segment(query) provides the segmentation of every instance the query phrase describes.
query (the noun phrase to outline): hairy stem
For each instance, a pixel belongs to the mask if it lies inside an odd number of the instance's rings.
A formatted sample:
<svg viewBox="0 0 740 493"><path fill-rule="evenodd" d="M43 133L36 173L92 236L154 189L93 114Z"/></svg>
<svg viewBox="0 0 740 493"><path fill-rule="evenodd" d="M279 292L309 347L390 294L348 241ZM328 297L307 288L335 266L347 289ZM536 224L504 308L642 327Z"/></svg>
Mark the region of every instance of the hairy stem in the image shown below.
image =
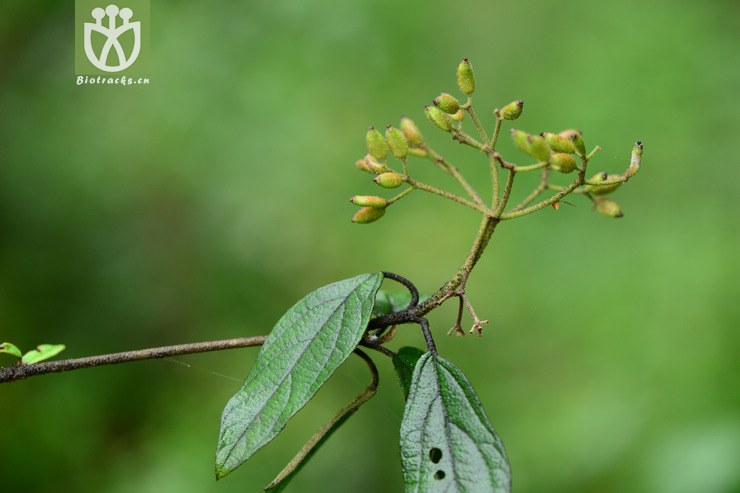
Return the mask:
<svg viewBox="0 0 740 493"><path fill-rule="evenodd" d="M425 191L436 194L443 197L461 204L484 214L489 214L492 212L484 206L470 201L459 196L415 180L407 176L404 179L413 187Z"/></svg>
<svg viewBox="0 0 740 493"><path fill-rule="evenodd" d="M86 368L145 360L162 358L180 355L224 350L229 349L259 346L265 342L267 336L250 337L210 341L160 347L72 359L18 365L0 368L0 383L5 383L43 374L64 372Z"/></svg>
<svg viewBox="0 0 740 493"><path fill-rule="evenodd" d="M476 204L483 205L483 202L480 196L475 189L464 177L456 167L450 163L441 155L424 143L421 148L427 151L429 159L437 164L442 169L456 179Z"/></svg>

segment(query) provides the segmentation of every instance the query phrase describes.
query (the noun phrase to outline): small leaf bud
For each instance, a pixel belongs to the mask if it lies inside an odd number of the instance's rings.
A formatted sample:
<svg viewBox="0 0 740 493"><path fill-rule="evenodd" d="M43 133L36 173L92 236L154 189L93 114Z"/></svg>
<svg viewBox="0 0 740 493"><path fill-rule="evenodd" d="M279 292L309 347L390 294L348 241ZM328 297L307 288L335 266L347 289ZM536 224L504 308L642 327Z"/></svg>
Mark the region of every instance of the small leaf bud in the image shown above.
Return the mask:
<svg viewBox="0 0 740 493"><path fill-rule="evenodd" d="M524 101L515 101L508 104L501 109L499 113L501 117L506 120L516 120L522 113Z"/></svg>
<svg viewBox="0 0 740 493"><path fill-rule="evenodd" d="M423 143L423 138L421 133L416 125L412 120L405 116L402 116L400 123L400 127L405 136L410 144L414 145L418 145Z"/></svg>
<svg viewBox="0 0 740 493"><path fill-rule="evenodd" d="M468 58L464 58L460 63L457 69L457 79L458 85L462 92L468 95L472 94L475 89L475 81L471 64L469 63Z"/></svg>
<svg viewBox="0 0 740 493"><path fill-rule="evenodd" d="M381 161L386 158L388 149L382 134L378 130L371 126L366 135L366 142L368 150L374 158Z"/></svg>
<svg viewBox="0 0 740 493"><path fill-rule="evenodd" d="M371 154L367 154L364 160L365 164L369 171L375 174L379 174L387 171L387 168L383 164L376 162Z"/></svg>
<svg viewBox="0 0 740 493"><path fill-rule="evenodd" d="M386 132L386 142L392 153L397 159L403 159L407 157L408 153L408 142L402 131L388 124Z"/></svg>
<svg viewBox="0 0 740 493"><path fill-rule="evenodd" d="M352 217L352 222L356 223L365 224L373 222L381 218L385 214L386 208L363 207Z"/></svg>
<svg viewBox="0 0 740 493"><path fill-rule="evenodd" d="M551 167L558 171L562 173L570 173L575 170L577 165L576 160L571 154L563 153L554 153L550 158L549 163Z"/></svg>
<svg viewBox="0 0 740 493"><path fill-rule="evenodd" d="M603 197L597 197L595 200L595 207L598 212L606 217L619 218L623 217L623 214L619 205L617 202L611 199Z"/></svg>
<svg viewBox="0 0 740 493"><path fill-rule="evenodd" d="M459 109L455 114L449 115L450 119L451 119L457 122L461 122L464 118L464 113L462 109Z"/></svg>
<svg viewBox="0 0 740 493"><path fill-rule="evenodd" d="M428 156L428 152L424 149L415 147L413 147L409 149L409 154L419 157L426 157Z"/></svg>
<svg viewBox="0 0 740 493"><path fill-rule="evenodd" d="M587 185L587 191L592 194L597 196L609 194L618 188L622 183L614 183L612 184L604 185L600 186L596 185ZM602 182L610 179L619 177L621 175L612 174L608 174L604 171L593 176L589 181L594 182Z"/></svg>
<svg viewBox="0 0 740 493"><path fill-rule="evenodd" d="M379 175L374 178L375 182L382 187L387 188L397 188L404 182L403 178L400 174L393 172L387 172Z"/></svg>
<svg viewBox="0 0 740 493"><path fill-rule="evenodd" d="M450 120L446 114L438 108L431 106L425 106L425 113L428 119L433 123L439 128L447 132L450 132L452 128L452 124Z"/></svg>
<svg viewBox="0 0 740 493"><path fill-rule="evenodd" d="M387 201L383 197L375 196L354 196L350 198L351 202L356 205L370 207L379 208L383 208L387 206Z"/></svg>
<svg viewBox="0 0 740 493"><path fill-rule="evenodd" d="M560 135L548 132L543 132L541 135L546 141L549 146L554 152L565 153L575 153L575 146L571 140Z"/></svg>
<svg viewBox="0 0 740 493"><path fill-rule="evenodd" d="M511 137L513 142L517 148L528 154L530 145L528 140L529 134L523 131L515 129L511 129Z"/></svg>
<svg viewBox="0 0 740 493"><path fill-rule="evenodd" d="M434 105L449 114L454 114L459 111L460 107L459 101L453 96L447 93L442 92L438 97L433 100Z"/></svg>
<svg viewBox="0 0 740 493"><path fill-rule="evenodd" d="M529 147L528 154L533 157L543 162L547 162L550 158L551 152L544 138L538 135L530 135L527 139L529 143Z"/></svg>
<svg viewBox="0 0 740 493"><path fill-rule="evenodd" d="M631 177L636 174L639 169L642 155L643 151L643 145L641 141L637 141L634 146L632 152L630 165L628 169L625 174L626 177Z"/></svg>

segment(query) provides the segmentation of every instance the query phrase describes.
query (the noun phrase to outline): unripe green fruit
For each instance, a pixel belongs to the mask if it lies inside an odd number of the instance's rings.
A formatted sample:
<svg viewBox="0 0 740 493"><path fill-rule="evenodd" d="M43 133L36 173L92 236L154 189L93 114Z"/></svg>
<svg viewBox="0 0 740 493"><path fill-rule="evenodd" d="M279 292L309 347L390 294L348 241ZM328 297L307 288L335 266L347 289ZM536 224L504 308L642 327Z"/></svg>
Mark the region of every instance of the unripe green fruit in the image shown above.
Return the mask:
<svg viewBox="0 0 740 493"><path fill-rule="evenodd" d="M587 185L587 189L589 193L599 196L608 194L612 192L618 188L622 183L614 183L612 184L604 185L600 186L596 185ZM593 176L589 181L594 182L600 182L619 177L619 175L613 174L608 174L604 171Z"/></svg>
<svg viewBox="0 0 740 493"><path fill-rule="evenodd" d="M529 134L523 131L515 129L511 129L511 137L513 142L517 148L528 154L530 145L529 142Z"/></svg>
<svg viewBox="0 0 740 493"><path fill-rule="evenodd" d="M524 101L515 101L508 104L501 109L499 113L501 117L506 120L516 120L522 113Z"/></svg>
<svg viewBox="0 0 740 493"><path fill-rule="evenodd" d="M438 97L433 100L434 105L449 114L454 114L460 110L460 105L458 100L453 96L447 93L442 92Z"/></svg>
<svg viewBox="0 0 740 493"><path fill-rule="evenodd" d="M369 153L376 159L381 161L386 158L388 150L384 137L378 130L373 127L370 127L366 135L366 142Z"/></svg>
<svg viewBox="0 0 740 493"><path fill-rule="evenodd" d="M356 205L370 207L379 208L383 208L387 206L387 201L385 198L377 196L354 196L350 198L350 201Z"/></svg>
<svg viewBox="0 0 740 493"><path fill-rule="evenodd" d="M530 135L528 137L529 147L528 154L533 157L543 162L547 162L550 158L551 152L544 139L544 138L538 135Z"/></svg>
<svg viewBox="0 0 740 493"><path fill-rule="evenodd" d="M425 113L428 119L433 123L439 128L447 132L450 132L452 128L452 124L449 118L443 111L436 107L432 106L425 106Z"/></svg>
<svg viewBox="0 0 740 493"><path fill-rule="evenodd" d="M428 152L424 149L415 147L413 147L409 149L409 154L419 157L424 157L428 156Z"/></svg>
<svg viewBox="0 0 740 493"><path fill-rule="evenodd" d="M374 178L375 182L382 187L387 188L397 188L404 182L403 178L400 174L393 172L387 172L379 175Z"/></svg>
<svg viewBox="0 0 740 493"><path fill-rule="evenodd" d="M363 207L352 217L352 222L356 223L365 224L373 222L381 218L385 214L386 208Z"/></svg>
<svg viewBox="0 0 740 493"><path fill-rule="evenodd" d="M457 79L458 85L462 92L468 95L472 94L475 89L475 81L472 67L467 58L464 58L460 63L457 69Z"/></svg>
<svg viewBox="0 0 740 493"><path fill-rule="evenodd" d="M548 132L544 132L541 134L553 152L566 153L575 153L575 146L571 140L560 135Z"/></svg>
<svg viewBox="0 0 740 493"><path fill-rule="evenodd" d="M406 138L402 131L388 124L386 132L386 142L392 153L397 159L403 159L407 157L409 148L407 139Z"/></svg>
<svg viewBox="0 0 740 493"><path fill-rule="evenodd" d="M575 151L580 157L585 157L586 153L585 143L584 143L581 132L573 129L569 129L559 133L560 136L570 140L574 144Z"/></svg>
<svg viewBox="0 0 740 493"><path fill-rule="evenodd" d="M410 144L414 145L418 145L423 143L423 138L421 133L416 125L412 120L405 116L402 116L400 123L400 127L405 136Z"/></svg>
<svg viewBox="0 0 740 493"><path fill-rule="evenodd" d="M457 122L461 122L464 118L464 113L462 109L459 109L458 111L453 114L449 115L450 119Z"/></svg>
<svg viewBox="0 0 740 493"><path fill-rule="evenodd" d="M375 174L379 174L387 171L387 168L383 164L376 162L371 154L367 154L364 159L365 165L369 171Z"/></svg>
<svg viewBox="0 0 740 493"><path fill-rule="evenodd" d="M575 158L571 154L563 153L554 153L550 158L549 163L551 167L558 171L562 173L570 173L576 169L577 163Z"/></svg>
<svg viewBox="0 0 740 493"><path fill-rule="evenodd" d="M598 212L606 217L619 218L623 217L623 214L619 205L617 202L611 199L603 197L597 197L595 200L595 207Z"/></svg>

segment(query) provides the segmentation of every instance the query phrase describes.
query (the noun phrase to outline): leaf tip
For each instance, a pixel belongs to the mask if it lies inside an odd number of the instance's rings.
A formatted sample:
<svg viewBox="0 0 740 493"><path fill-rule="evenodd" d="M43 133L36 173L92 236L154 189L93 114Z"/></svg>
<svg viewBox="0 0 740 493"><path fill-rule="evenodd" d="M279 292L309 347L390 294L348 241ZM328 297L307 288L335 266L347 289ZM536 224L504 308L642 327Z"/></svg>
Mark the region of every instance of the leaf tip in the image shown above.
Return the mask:
<svg viewBox="0 0 740 493"><path fill-rule="evenodd" d="M226 468L223 467L218 464L217 463L215 469L215 473L216 479L217 481L228 475L231 471L230 469Z"/></svg>

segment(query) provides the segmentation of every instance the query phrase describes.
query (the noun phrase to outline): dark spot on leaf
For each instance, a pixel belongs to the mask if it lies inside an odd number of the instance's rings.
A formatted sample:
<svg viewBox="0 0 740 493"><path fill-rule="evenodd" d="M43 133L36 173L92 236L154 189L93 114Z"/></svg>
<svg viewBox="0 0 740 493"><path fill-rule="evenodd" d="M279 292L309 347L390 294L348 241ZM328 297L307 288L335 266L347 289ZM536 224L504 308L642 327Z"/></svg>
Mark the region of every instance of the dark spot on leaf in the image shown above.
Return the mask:
<svg viewBox="0 0 740 493"><path fill-rule="evenodd" d="M436 464L441 460L442 456L442 451L438 448L434 447L436 448L431 448L429 452L429 457L432 462Z"/></svg>
<svg viewBox="0 0 740 493"><path fill-rule="evenodd" d="M444 471L440 470L439 470L434 474L434 478L438 480L440 480L444 479L446 475Z"/></svg>

